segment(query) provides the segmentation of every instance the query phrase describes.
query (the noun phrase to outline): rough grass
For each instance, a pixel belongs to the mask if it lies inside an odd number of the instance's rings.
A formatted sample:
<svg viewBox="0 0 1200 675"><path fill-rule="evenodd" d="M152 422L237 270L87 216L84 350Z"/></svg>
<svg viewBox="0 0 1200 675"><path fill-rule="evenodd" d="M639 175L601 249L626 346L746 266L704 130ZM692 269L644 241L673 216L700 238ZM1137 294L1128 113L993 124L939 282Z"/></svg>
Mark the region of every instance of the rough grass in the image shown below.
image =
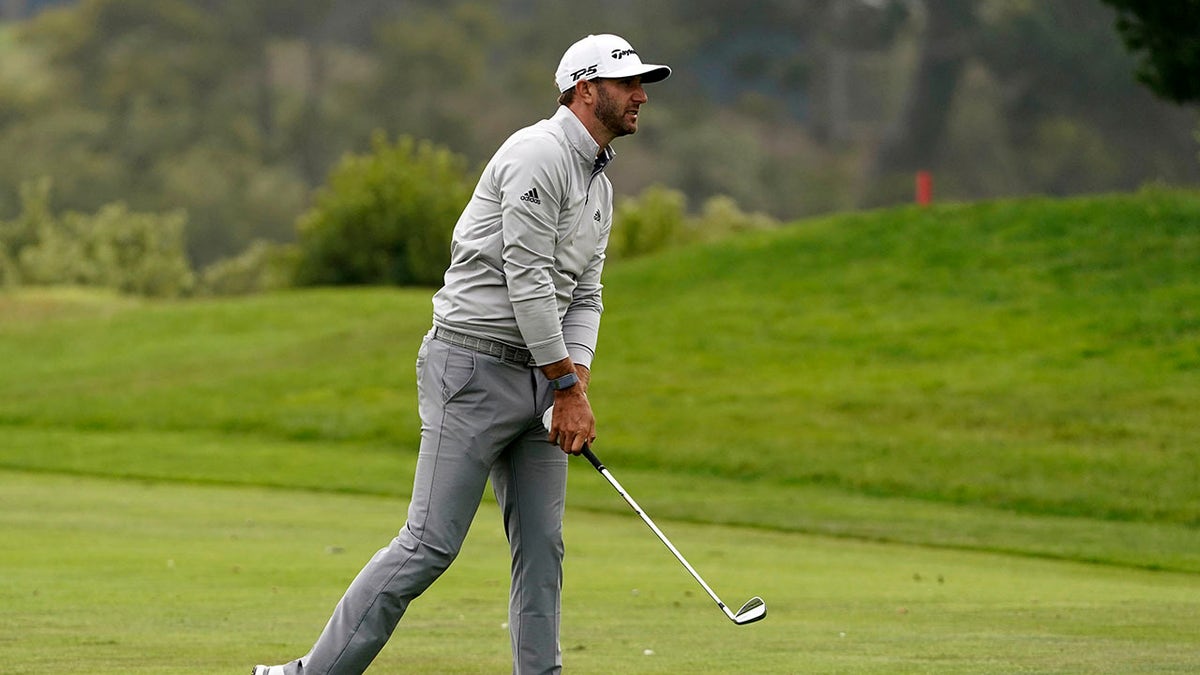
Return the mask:
<svg viewBox="0 0 1200 675"><path fill-rule="evenodd" d="M1134 197L1019 201L880 212L805 222L788 231L740 238L726 245L691 249L623 268L607 294L610 313L600 348L612 371L597 379L595 398L609 396L620 405L603 408L609 443L625 462L787 483L835 486L856 492L995 506L1025 512L1200 525L1200 264L1200 196L1194 193L1150 192Z"/></svg>

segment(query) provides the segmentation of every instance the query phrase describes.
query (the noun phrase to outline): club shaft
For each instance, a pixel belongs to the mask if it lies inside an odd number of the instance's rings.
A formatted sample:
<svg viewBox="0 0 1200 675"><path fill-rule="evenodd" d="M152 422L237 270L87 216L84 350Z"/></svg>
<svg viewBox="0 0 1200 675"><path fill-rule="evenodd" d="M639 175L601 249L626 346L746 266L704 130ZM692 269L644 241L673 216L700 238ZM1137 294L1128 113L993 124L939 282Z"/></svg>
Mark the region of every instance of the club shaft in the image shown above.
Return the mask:
<svg viewBox="0 0 1200 675"><path fill-rule="evenodd" d="M734 614L721 600L711 588L658 527L608 470L591 450L586 445L582 452L583 456L596 468L670 551L700 585L725 614L732 620L736 620Z"/></svg>

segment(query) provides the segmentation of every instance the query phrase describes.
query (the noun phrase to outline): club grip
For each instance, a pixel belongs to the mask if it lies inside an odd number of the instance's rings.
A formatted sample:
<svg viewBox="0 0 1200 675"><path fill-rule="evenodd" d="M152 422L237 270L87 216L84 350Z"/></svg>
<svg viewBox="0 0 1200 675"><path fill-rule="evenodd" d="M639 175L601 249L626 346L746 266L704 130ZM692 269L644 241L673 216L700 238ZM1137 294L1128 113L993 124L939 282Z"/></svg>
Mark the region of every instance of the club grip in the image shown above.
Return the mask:
<svg viewBox="0 0 1200 675"><path fill-rule="evenodd" d="M603 471L605 467L595 454L591 450L589 446L585 444L581 454L599 471Z"/></svg>

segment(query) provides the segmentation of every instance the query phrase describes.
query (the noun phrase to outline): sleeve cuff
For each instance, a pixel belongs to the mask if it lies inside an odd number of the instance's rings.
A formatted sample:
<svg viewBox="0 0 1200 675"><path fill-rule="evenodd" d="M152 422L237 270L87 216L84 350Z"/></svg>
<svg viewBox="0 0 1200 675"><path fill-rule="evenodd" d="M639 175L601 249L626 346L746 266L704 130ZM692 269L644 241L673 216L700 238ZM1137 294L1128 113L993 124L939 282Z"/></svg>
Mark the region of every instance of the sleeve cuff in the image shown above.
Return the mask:
<svg viewBox="0 0 1200 675"><path fill-rule="evenodd" d="M569 356L568 350L562 341L557 342L530 349L535 362L539 367L560 361Z"/></svg>

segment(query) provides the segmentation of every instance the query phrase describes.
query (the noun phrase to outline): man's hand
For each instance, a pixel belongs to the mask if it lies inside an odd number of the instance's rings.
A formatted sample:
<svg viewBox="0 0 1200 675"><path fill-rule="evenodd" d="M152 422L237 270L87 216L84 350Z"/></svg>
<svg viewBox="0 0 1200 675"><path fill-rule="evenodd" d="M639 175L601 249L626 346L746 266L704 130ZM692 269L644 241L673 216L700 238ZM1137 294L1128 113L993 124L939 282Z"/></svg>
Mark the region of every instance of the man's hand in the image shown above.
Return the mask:
<svg viewBox="0 0 1200 675"><path fill-rule="evenodd" d="M554 395L554 407L548 439L569 454L577 455L581 453L585 446L595 441L595 420L586 392L590 377L590 371L586 367L574 365L568 358L541 368L549 379L560 377L573 369L579 379L577 384L566 389L556 391Z"/></svg>

